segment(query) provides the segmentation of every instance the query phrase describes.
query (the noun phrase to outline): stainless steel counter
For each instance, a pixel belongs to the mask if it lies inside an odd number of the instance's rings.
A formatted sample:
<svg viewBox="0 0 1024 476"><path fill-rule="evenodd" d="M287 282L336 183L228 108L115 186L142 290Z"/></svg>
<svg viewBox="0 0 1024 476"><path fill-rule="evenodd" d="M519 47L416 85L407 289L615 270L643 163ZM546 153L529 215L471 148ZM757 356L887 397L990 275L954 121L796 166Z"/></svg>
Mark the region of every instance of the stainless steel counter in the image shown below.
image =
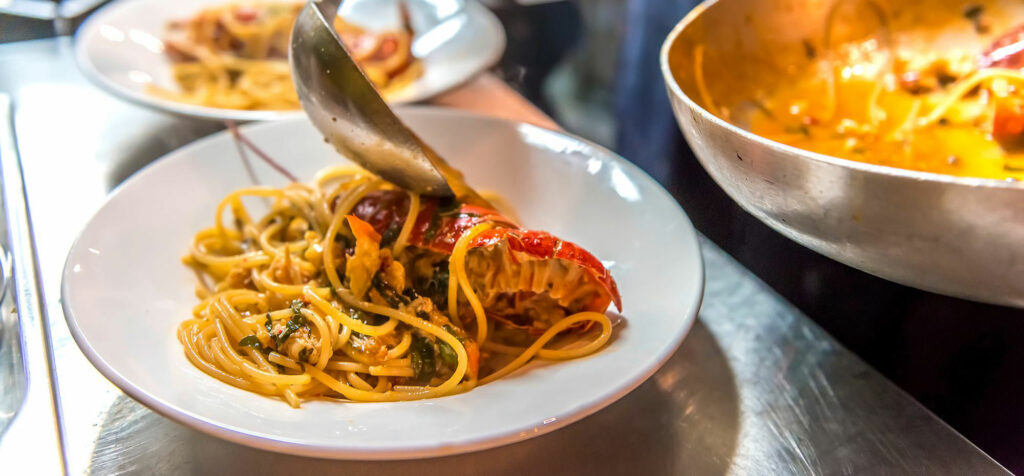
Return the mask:
<svg viewBox="0 0 1024 476"><path fill-rule="evenodd" d="M253 474L329 472L351 474L567 474L678 474L879 474L1007 474L1004 469L848 351L706 239L702 244L707 271L706 295L699 321L671 360L645 384L605 410L554 433L509 446L470 454L420 461L384 462L336 462L273 454L220 441L167 420L126 397L91 367L70 337L59 304L60 274L67 250L81 228L112 188L160 154L221 128L219 124L176 118L122 103L92 87L77 72L66 40L45 40L0 46L0 90L13 96L15 127L30 214L40 286L26 299L39 298L48 321L62 448L67 472L101 474ZM4 468L34 468L33 454L25 453ZM0 442L0 453L17 443L6 434ZM17 259L15 266L34 266Z"/></svg>

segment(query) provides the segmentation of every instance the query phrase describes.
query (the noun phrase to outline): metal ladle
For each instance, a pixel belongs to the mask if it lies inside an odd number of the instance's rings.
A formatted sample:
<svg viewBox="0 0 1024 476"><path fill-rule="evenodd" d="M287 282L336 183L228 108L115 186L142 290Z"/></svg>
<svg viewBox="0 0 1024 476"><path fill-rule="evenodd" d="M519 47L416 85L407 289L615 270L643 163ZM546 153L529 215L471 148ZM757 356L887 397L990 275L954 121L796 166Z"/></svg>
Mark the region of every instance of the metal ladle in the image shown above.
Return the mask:
<svg viewBox="0 0 1024 476"><path fill-rule="evenodd" d="M311 0L300 12L292 32L289 58L295 85L303 108L315 126L339 152L385 180L410 191L424 195L441 196L463 195L461 175L449 166L428 146L403 124L358 67L343 45L332 25L341 0Z"/></svg>

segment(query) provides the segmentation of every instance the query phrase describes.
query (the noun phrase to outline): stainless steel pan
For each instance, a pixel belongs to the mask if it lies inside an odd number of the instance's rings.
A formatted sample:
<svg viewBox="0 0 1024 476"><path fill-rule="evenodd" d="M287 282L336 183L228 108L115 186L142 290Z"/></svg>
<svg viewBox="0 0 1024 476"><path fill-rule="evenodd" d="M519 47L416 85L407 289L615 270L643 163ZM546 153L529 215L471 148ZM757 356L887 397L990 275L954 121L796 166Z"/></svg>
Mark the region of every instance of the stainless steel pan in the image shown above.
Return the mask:
<svg viewBox="0 0 1024 476"><path fill-rule="evenodd" d="M934 292L993 303L1024 306L1024 184L994 180L962 178L870 165L807 152L758 137L709 113L697 89L695 67L702 67L711 101L718 106L734 106L797 76L825 46L824 27L832 0L709 0L683 19L665 41L661 53L661 66L678 123L702 165L725 191L749 212L784 235L824 255L887 279ZM958 46L979 48L1001 32L1024 21L1024 3L944 0L876 1L886 15L893 40L902 48L924 51ZM963 13L968 7L982 3L991 33L981 36ZM840 20L854 23L878 20L850 14ZM694 64L698 47L703 49L702 65Z"/></svg>

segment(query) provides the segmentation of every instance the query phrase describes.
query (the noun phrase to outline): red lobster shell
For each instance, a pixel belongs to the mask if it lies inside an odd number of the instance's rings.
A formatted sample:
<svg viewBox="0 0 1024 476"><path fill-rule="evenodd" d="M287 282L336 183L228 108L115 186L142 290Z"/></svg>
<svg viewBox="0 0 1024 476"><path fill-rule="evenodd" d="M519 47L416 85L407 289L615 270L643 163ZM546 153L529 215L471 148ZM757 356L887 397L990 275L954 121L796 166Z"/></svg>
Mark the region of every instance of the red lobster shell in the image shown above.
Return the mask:
<svg viewBox="0 0 1024 476"><path fill-rule="evenodd" d="M587 304L583 310L602 312L613 302L618 310L622 310L621 298L615 282L608 271L596 257L581 247L571 242L562 240L546 232L522 229L511 220L494 210L478 206L462 204L449 210L442 210L438 199L424 197L412 231L408 240L410 245L450 255L458 239L478 224L490 222L496 226L477 235L470 244L470 248L486 248L505 243L511 251L523 253L540 260L559 259L578 265L604 290L603 295ZM377 232L384 234L390 228L400 229L408 215L409 199L406 192L394 190L383 190L370 193L355 206L352 213L372 225Z"/></svg>

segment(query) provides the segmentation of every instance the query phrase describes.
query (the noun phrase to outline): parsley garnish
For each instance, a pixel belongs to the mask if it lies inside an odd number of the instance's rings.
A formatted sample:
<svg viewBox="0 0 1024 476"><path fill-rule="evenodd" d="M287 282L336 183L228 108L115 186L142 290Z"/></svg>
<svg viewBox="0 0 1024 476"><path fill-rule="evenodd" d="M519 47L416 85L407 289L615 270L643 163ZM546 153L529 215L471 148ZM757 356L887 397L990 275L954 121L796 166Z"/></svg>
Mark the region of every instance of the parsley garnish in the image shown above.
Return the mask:
<svg viewBox="0 0 1024 476"><path fill-rule="evenodd" d="M401 231L401 226L399 226L398 222L392 222L384 232L382 235L381 244L380 242L381 247L385 247L389 246L394 243L397 239Z"/></svg>
<svg viewBox="0 0 1024 476"><path fill-rule="evenodd" d="M374 289L378 291L383 299L392 307L397 308L404 304L408 304L409 300L403 295L399 293L389 286L380 278L380 274L376 274L372 280L372 285Z"/></svg>
<svg viewBox="0 0 1024 476"><path fill-rule="evenodd" d="M436 264L432 276L428 279L417 279L414 283L417 294L428 298L432 300L437 307L444 308L447 304L447 292L450 277L448 260L446 259Z"/></svg>
<svg viewBox="0 0 1024 476"><path fill-rule="evenodd" d="M240 340L239 345L241 347L250 347L259 351L262 351L263 349L262 345L256 335L251 335L244 337Z"/></svg>
<svg viewBox="0 0 1024 476"><path fill-rule="evenodd" d="M411 362L414 372L414 381L418 383L426 384L433 378L437 371L436 364L435 351L434 347L428 339L420 336L414 336L410 351L411 357Z"/></svg>
<svg viewBox="0 0 1024 476"><path fill-rule="evenodd" d="M438 340L438 346L439 354L443 362L453 370L457 367L458 359L457 355L452 347L442 340ZM461 343L465 344L466 340L456 332L454 328L450 325L446 324L443 327L447 332L455 337Z"/></svg>
<svg viewBox="0 0 1024 476"><path fill-rule="evenodd" d="M278 348L282 345L297 331L307 325L307 321L300 311L305 304L300 300L293 300L290 305L293 314L286 324L284 329L277 336L271 331L271 336L274 340ZM268 319L267 326L271 326L268 313Z"/></svg>
<svg viewBox="0 0 1024 476"><path fill-rule="evenodd" d="M456 368L458 363L458 358L456 353L452 347L443 341L438 341L438 352L442 361L450 368Z"/></svg>
<svg viewBox="0 0 1024 476"><path fill-rule="evenodd" d="M434 239L440 227L440 214L434 214L431 218L430 222L427 229L424 234L424 241L429 243Z"/></svg>
<svg viewBox="0 0 1024 476"><path fill-rule="evenodd" d="M358 320L368 325L382 325L387 319L387 317L365 312L359 309L351 308L349 312L350 317Z"/></svg>

